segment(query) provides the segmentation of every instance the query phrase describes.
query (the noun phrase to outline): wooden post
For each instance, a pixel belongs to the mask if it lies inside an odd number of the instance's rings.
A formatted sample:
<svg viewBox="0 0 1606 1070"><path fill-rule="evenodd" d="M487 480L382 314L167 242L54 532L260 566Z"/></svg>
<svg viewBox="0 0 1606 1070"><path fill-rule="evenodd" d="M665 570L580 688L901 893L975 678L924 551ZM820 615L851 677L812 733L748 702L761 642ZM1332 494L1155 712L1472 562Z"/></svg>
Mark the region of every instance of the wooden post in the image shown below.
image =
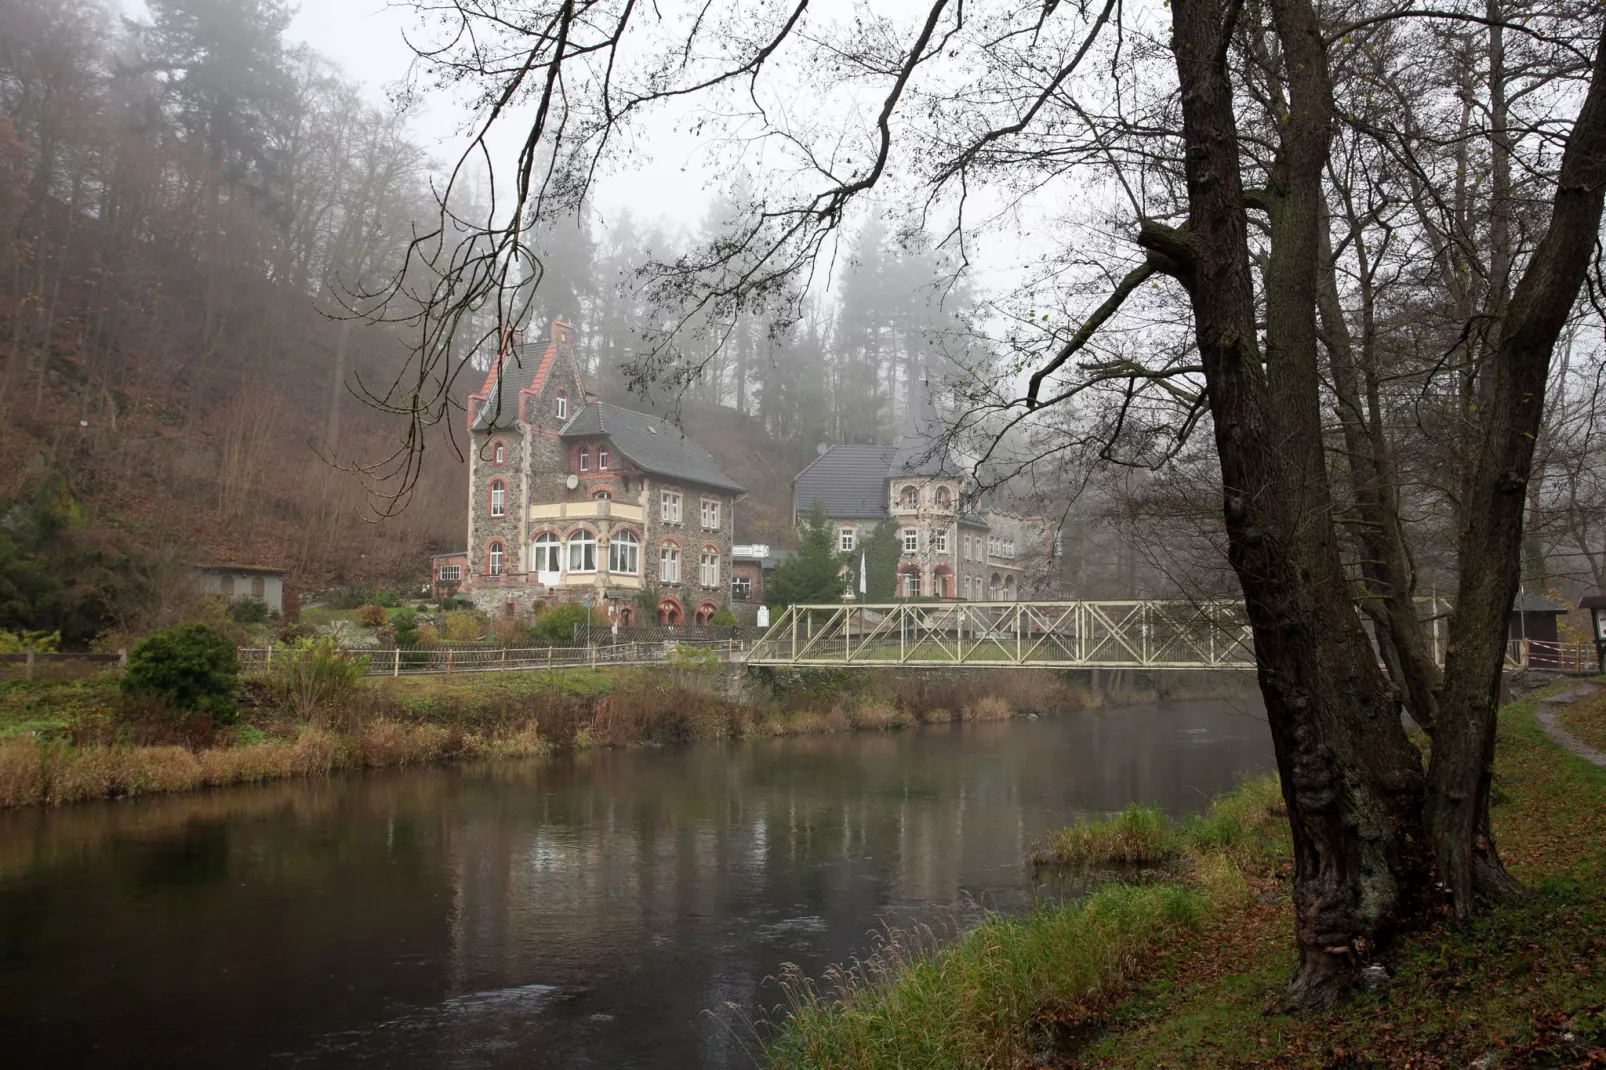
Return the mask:
<svg viewBox="0 0 1606 1070"><path fill-rule="evenodd" d="M507 648L503 647L501 654L501 670L506 672L507 664Z"/></svg>
<svg viewBox="0 0 1606 1070"><path fill-rule="evenodd" d="M399 676L399 672L400 652L398 647L395 652L393 667L393 677Z"/></svg>
<svg viewBox="0 0 1606 1070"><path fill-rule="evenodd" d="M449 648L446 663L446 673L450 674L452 670L452 667L454 651Z"/></svg>

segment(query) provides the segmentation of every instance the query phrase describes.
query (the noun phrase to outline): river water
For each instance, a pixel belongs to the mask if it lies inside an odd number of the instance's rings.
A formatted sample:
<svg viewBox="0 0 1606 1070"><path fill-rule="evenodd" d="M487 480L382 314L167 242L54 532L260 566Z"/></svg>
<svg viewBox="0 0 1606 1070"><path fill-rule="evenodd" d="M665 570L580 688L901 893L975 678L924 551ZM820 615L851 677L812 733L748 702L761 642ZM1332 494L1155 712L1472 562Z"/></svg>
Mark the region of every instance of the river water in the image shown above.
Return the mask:
<svg viewBox="0 0 1606 1070"><path fill-rule="evenodd" d="M652 750L598 751L547 760L379 773L127 802L0 813L0 1049L8 1066L749 1067L747 1015L780 999L771 977L788 961L812 973L869 949L877 926L962 919L972 903L1014 911L1057 889L1035 885L1023 860L1034 837L1076 816L1145 801L1184 814L1247 774L1272 768L1269 734L1257 704L1217 700L1070 713L1029 720Z"/></svg>

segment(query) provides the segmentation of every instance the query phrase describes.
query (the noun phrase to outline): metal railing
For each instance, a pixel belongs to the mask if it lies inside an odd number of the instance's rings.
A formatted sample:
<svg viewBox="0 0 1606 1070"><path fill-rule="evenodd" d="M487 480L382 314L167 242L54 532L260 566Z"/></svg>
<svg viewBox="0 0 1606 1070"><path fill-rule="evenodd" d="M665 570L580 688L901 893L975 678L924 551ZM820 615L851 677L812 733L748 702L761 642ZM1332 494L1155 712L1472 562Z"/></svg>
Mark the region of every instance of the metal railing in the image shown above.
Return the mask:
<svg viewBox="0 0 1606 1070"><path fill-rule="evenodd" d="M745 661L755 665L974 666L1027 666L1047 668L1164 668L1253 669L1255 661L1248 623L1241 604L1133 601L903 603L794 606L785 611L750 651Z"/></svg>
<svg viewBox="0 0 1606 1070"><path fill-rule="evenodd" d="M515 671L658 664L672 663L677 648L712 650L721 661L742 661L747 644L738 640L692 642L679 641L514 648L458 645L441 647L388 648L341 648L347 656L366 658L368 676L390 676ZM296 656L292 649L268 648L241 648L238 653L242 674L261 675L271 672L275 660Z"/></svg>

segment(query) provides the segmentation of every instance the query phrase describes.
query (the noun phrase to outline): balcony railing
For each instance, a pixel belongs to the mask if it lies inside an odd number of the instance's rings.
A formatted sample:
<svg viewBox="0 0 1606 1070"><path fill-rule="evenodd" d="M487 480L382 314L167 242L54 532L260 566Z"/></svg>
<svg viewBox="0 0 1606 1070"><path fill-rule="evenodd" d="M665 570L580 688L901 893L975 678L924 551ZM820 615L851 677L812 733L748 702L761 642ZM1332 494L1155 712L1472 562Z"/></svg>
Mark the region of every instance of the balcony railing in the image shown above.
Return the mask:
<svg viewBox="0 0 1606 1070"><path fill-rule="evenodd" d="M644 520L644 509L639 505L605 499L569 502L538 503L530 506L529 518L533 521L542 520L577 519L602 519L609 518L640 523Z"/></svg>

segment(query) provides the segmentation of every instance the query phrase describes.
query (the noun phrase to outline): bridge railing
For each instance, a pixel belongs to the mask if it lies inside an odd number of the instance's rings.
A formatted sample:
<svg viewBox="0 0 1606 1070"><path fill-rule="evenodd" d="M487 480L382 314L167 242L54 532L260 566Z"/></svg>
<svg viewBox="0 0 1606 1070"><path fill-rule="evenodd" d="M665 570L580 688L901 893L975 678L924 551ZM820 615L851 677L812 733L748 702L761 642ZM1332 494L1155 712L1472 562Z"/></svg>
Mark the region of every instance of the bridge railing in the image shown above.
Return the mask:
<svg viewBox="0 0 1606 1070"><path fill-rule="evenodd" d="M794 606L785 611L748 653L747 663L766 665L1017 665L1039 667L1138 668L1252 668L1254 651L1241 604L1127 600L1123 601L899 603Z"/></svg>
<svg viewBox="0 0 1606 1070"><path fill-rule="evenodd" d="M515 671L666 663L672 661L677 648L709 649L722 660L740 660L746 645L742 640L725 639L696 642L675 641L578 645L552 645L526 648L480 647L344 648L345 655L367 658L367 675L409 675ZM259 675L271 672L276 661L297 656L293 649L261 647L237 650L242 674Z"/></svg>

